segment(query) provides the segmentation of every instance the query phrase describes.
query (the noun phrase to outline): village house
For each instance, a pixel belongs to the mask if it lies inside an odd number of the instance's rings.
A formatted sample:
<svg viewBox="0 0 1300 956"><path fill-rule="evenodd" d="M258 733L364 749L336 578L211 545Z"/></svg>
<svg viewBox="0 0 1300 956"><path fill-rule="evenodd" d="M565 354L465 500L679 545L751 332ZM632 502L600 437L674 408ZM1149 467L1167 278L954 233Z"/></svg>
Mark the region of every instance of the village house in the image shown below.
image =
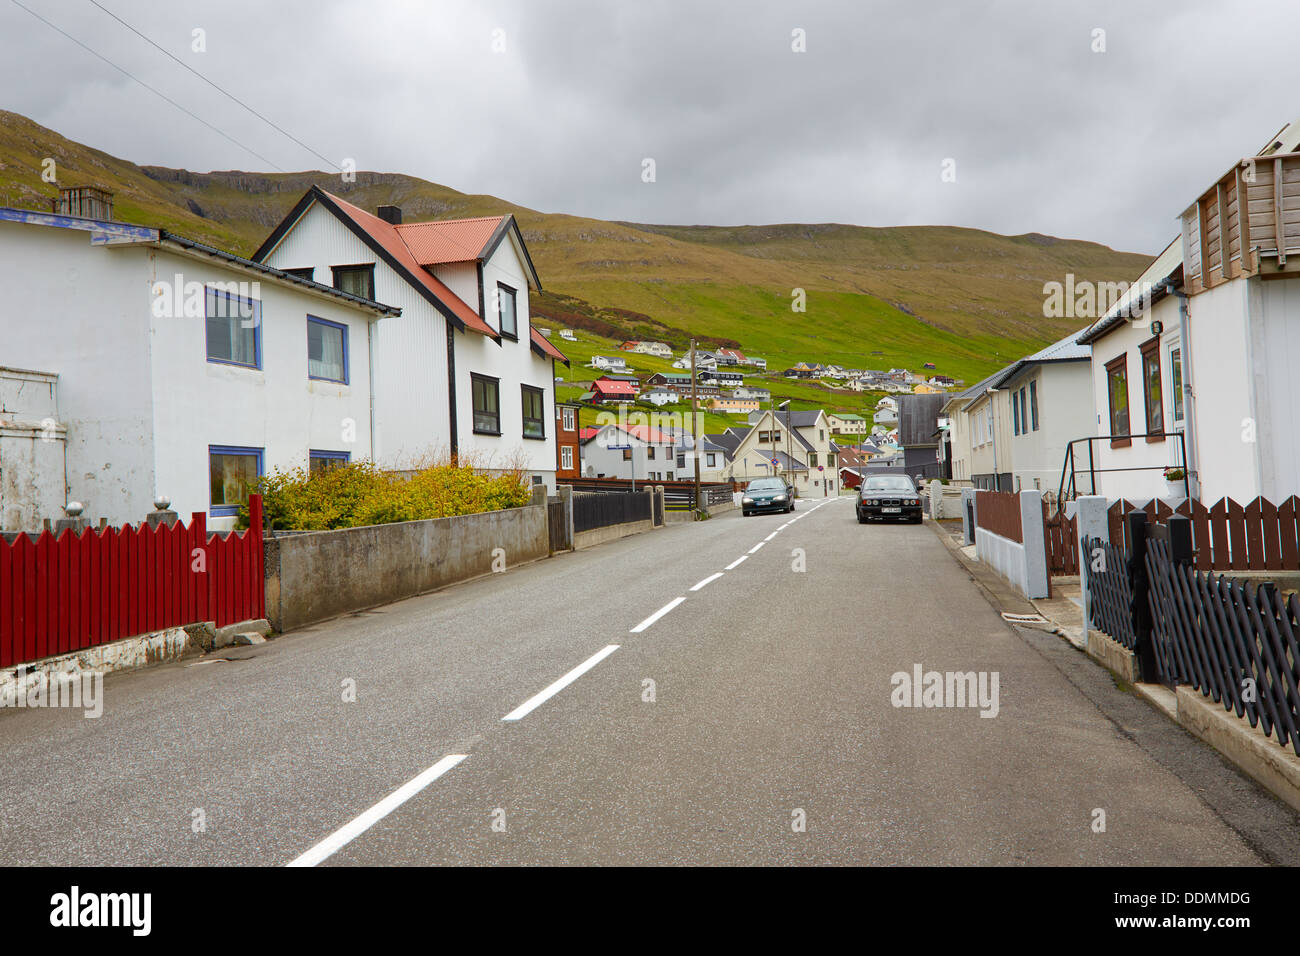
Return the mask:
<svg viewBox="0 0 1300 956"><path fill-rule="evenodd" d="M380 206L373 215L314 185L304 194L253 256L253 260L304 277L322 279L338 289L400 306L402 316L376 332L374 346L376 461L386 467L407 467L451 454L486 470L522 469L532 481L554 489L555 437L546 423L554 421L554 361L568 362L561 352L530 325L529 295L541 285L514 216L405 223L399 206Z"/></svg>
<svg viewBox="0 0 1300 956"><path fill-rule="evenodd" d="M660 407L670 404L678 404L682 399L681 395L674 389L662 386L649 389L641 393L637 400Z"/></svg>
<svg viewBox="0 0 1300 956"><path fill-rule="evenodd" d="M556 434L557 454L556 477L557 482L576 479L580 477L581 460L579 423L579 407L575 404L556 402Z"/></svg>
<svg viewBox="0 0 1300 956"><path fill-rule="evenodd" d="M1181 214L1182 234L1149 266L1125 296L1078 339L1091 347L1098 441L1094 442L1097 468L1142 469L1097 475L1097 491L1111 497L1181 496L1185 488L1164 482L1164 468L1189 465L1187 491L1208 505L1228 496L1245 503L1260 495L1277 503L1300 490L1300 436L1294 421L1300 398L1294 370L1300 362L1300 336L1295 333L1300 311L1300 192L1290 184L1300 182L1300 121L1274 135L1256 155L1237 160ZM1092 476L1085 465L1080 490L1086 492Z"/></svg>
<svg viewBox="0 0 1300 956"><path fill-rule="evenodd" d="M666 343L647 341L630 341L622 343L620 348L635 353L646 354L662 358L672 358L673 354L672 350Z"/></svg>
<svg viewBox="0 0 1300 956"><path fill-rule="evenodd" d="M10 321L2 347L6 363L30 371L0 375L0 384L21 380L27 395L18 402L0 387L3 478L0 482L0 516L4 530L37 530L55 505L81 501L87 518L138 524L162 498L179 514L207 513L209 528L228 529L253 480L272 469L317 468L377 455L372 413L372 346L382 322L401 321L401 307L376 301L372 289L343 290L251 261L157 228L113 222L112 196L97 189L63 190L58 213L0 208L0 264L11 314L39 317L39 321ZM52 446L20 456L8 442L24 435ZM24 494L20 465L39 469L35 488Z"/></svg>
<svg viewBox="0 0 1300 956"><path fill-rule="evenodd" d="M706 407L711 411L729 414L745 414L758 410L760 406L758 400L738 398L726 395L712 398L707 403Z"/></svg>
<svg viewBox="0 0 1300 956"><path fill-rule="evenodd" d="M627 479L639 482L662 480L677 480L677 441L671 433L645 425L628 425L610 424L596 429L581 442L585 477Z"/></svg>
<svg viewBox="0 0 1300 956"><path fill-rule="evenodd" d="M589 367L598 370L618 372L623 372L627 370L626 360L621 356L593 355Z"/></svg>

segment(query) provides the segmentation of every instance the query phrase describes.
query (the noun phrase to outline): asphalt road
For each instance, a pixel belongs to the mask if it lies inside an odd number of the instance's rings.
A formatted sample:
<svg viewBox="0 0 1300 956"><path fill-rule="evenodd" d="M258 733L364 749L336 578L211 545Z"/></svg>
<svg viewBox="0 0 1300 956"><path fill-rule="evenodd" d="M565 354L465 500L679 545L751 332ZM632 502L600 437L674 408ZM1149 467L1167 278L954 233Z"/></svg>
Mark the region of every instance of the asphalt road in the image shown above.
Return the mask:
<svg viewBox="0 0 1300 956"><path fill-rule="evenodd" d="M805 864L1255 864L1300 862L1298 817L1060 640L1007 626L928 526L858 526L848 498L802 502L794 516L726 517L666 529L516 568L441 592L328 623L221 656L107 677L102 718L65 710L0 712L0 863L7 864ZM897 707L893 674L926 671L997 674L997 708Z"/></svg>

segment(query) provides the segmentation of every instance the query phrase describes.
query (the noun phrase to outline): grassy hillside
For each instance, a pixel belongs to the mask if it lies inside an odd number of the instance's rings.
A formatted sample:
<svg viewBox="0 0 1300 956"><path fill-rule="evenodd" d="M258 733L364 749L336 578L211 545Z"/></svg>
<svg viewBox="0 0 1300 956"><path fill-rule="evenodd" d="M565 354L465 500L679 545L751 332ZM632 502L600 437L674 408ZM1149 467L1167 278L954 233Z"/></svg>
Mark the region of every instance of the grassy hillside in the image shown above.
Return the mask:
<svg viewBox="0 0 1300 956"><path fill-rule="evenodd" d="M402 206L406 221L515 213L549 295L537 302L540 321L564 324L566 310L576 308L604 320L603 336L612 339L629 332L683 346L690 335L733 340L777 369L799 360L875 368L935 363L939 372L972 381L1071 330L1074 321L1042 318L1042 285L1070 273L1097 281L1132 280L1149 259L1091 243L1036 235L1010 237L955 227L868 228L834 224L719 227L644 225L538 212L491 196L471 195L403 174L357 172L355 184L321 172L270 174L233 171L202 173L136 165L66 139L17 114L0 111L0 204L46 209L58 186L41 180L42 160L53 157L63 185L98 185L114 191L119 219L156 225L247 255L313 182L366 209L388 202ZM790 294L798 287L807 293L807 311L792 312Z"/></svg>

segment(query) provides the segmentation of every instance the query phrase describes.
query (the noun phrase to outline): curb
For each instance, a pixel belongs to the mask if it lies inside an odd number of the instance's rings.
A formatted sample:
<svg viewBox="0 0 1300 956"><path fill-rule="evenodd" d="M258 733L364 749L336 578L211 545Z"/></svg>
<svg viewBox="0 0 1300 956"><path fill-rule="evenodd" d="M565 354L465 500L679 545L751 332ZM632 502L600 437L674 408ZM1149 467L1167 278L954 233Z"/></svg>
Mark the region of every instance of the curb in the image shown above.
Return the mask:
<svg viewBox="0 0 1300 956"><path fill-rule="evenodd" d="M239 635L256 634L259 638L271 632L269 623L263 619L241 622L218 629L212 622L200 622L134 636L70 653L48 657L9 668L0 674L0 700L9 700L47 682L92 673L102 674L131 670L205 653L239 642Z"/></svg>

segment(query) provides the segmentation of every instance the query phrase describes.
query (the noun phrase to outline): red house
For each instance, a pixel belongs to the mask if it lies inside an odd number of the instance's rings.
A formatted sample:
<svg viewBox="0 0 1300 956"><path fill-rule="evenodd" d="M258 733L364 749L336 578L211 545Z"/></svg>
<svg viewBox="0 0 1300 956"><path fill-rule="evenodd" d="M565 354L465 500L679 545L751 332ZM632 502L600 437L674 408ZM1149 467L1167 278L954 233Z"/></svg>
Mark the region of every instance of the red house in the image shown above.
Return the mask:
<svg viewBox="0 0 1300 956"><path fill-rule="evenodd" d="M561 482L579 478L581 465L579 447L580 438L578 421L579 406L572 404L556 402L556 440L557 444L556 481Z"/></svg>

